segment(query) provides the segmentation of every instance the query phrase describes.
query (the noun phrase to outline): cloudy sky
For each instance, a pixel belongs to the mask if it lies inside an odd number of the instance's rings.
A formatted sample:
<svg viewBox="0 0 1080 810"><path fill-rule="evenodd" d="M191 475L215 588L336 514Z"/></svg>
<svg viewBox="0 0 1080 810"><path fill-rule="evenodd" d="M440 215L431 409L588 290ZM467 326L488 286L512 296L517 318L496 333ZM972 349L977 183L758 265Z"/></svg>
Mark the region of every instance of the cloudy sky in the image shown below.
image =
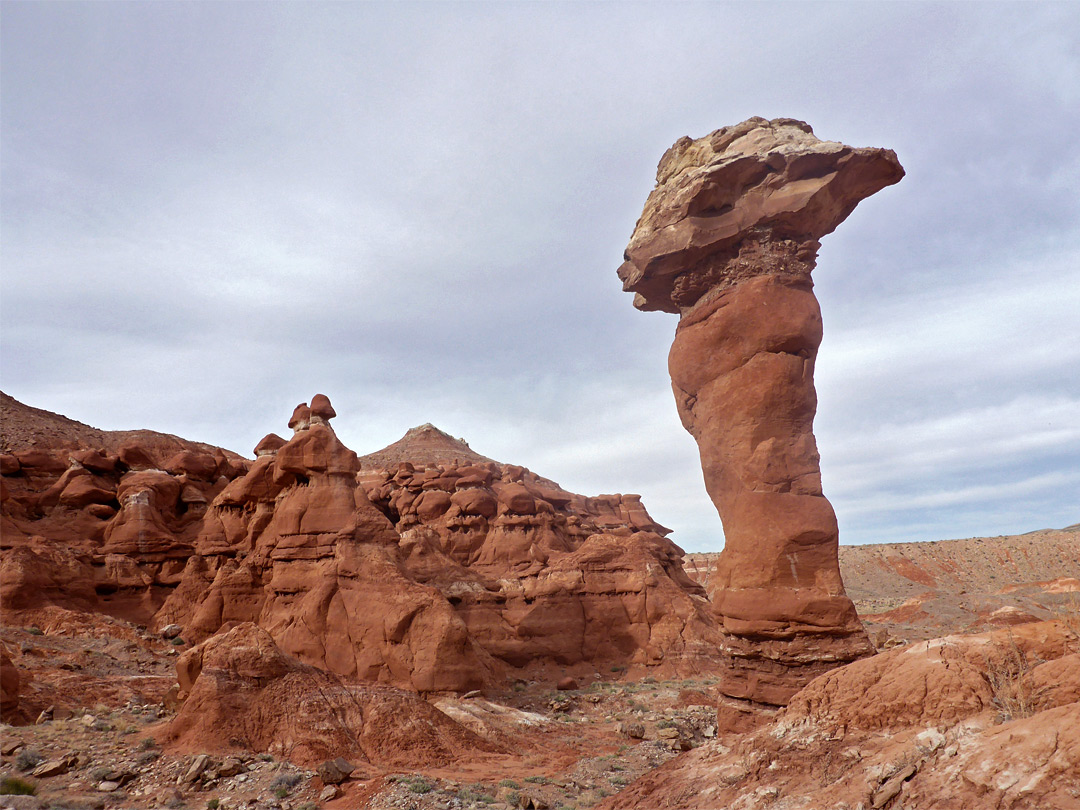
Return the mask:
<svg viewBox="0 0 1080 810"><path fill-rule="evenodd" d="M499 4L4 2L0 10L2 96L2 389L19 399L105 429L153 428L249 454L265 432L282 432L294 405L321 391L332 398L342 439L363 454L429 420L497 460L523 464L579 493L640 492L653 515L687 550L718 550L724 541L719 520L705 494L694 443L678 422L665 365L677 317L636 311L614 275L663 153L682 134L696 137L753 115L803 118L825 139L896 149L908 177L864 202L823 245L815 278L827 331L818 362L818 436L826 492L837 509L844 543L921 540L1016 533L1080 521L1080 35L1080 5L1073 3Z"/></svg>

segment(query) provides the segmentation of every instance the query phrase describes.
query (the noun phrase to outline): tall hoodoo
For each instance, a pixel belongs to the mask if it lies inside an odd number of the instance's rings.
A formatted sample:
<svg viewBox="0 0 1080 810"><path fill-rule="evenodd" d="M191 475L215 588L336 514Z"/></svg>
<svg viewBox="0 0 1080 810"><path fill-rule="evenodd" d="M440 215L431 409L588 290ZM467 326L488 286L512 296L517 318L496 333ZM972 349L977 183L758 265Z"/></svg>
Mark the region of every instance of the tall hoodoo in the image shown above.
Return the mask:
<svg viewBox="0 0 1080 810"><path fill-rule="evenodd" d="M872 651L840 578L837 555L838 533L834 511L822 493L818 454L812 428L816 405L812 370L823 330L811 278L821 237L833 231L864 198L901 179L904 172L892 150L851 147L817 139L808 125L797 120L753 118L696 140L683 137L666 152L658 166L657 183L636 226L618 273L637 308L681 314L668 361L681 422L698 443L706 487L723 521L726 542L718 572L709 579L715 607L725 627L728 673L722 688L728 696L781 705L808 680L827 669Z"/></svg>

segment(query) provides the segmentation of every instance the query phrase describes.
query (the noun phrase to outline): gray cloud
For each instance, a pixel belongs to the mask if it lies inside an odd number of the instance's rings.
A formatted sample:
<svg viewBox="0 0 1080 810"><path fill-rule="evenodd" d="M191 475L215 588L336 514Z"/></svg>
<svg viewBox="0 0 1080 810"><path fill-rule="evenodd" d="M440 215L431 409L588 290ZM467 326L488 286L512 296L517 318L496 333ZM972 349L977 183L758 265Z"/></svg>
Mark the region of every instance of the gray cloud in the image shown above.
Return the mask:
<svg viewBox="0 0 1080 810"><path fill-rule="evenodd" d="M895 148L909 176L865 203L824 244L816 278L827 330L818 369L823 473L847 542L1004 533L1075 521L1080 393L1077 384L1080 159L1070 140L1080 124L1080 17L1072 4L6 4L2 29L2 386L19 399L107 428L151 427L247 451L269 430L281 430L293 405L322 390L336 402L340 435L361 453L388 444L413 425L432 420L494 458L524 464L582 493L635 491L687 549L719 548L720 525L703 489L694 443L678 423L664 367L675 318L635 312L613 275L662 153L681 134L697 136L752 115L804 117L824 139Z"/></svg>

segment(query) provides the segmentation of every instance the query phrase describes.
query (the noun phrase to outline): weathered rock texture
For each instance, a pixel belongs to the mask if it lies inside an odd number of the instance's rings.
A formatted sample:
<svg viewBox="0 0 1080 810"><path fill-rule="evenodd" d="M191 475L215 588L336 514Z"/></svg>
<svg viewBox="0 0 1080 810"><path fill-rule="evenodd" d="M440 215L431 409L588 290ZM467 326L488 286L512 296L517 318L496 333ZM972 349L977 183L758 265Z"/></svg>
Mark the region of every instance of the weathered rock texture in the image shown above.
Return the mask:
<svg viewBox="0 0 1080 810"><path fill-rule="evenodd" d="M245 622L185 652L177 664L178 680L188 695L178 715L170 722L164 736L170 746L194 752L258 751L270 753L309 767L335 757L387 767L408 768L440 766L494 752L499 748L455 722L414 693L389 687L355 682L305 664L282 652L266 630Z"/></svg>
<svg viewBox="0 0 1080 810"><path fill-rule="evenodd" d="M4 399L19 430L4 439L0 575L0 604L7 618L32 625L46 609L107 614L157 629L177 623L186 642L198 643L245 622L264 628L285 654L335 674L424 692L465 691L501 682L504 674L559 679L567 666L580 676L616 666L664 677L689 677L717 670L720 633L703 589L682 572L682 553L634 495L578 496L522 467L493 462L429 424L409 431L401 441L361 459L340 441L330 423L337 413L324 395L294 408L289 441L271 433L257 444L253 462L172 437L120 442L113 435Z"/></svg>
<svg viewBox="0 0 1080 810"><path fill-rule="evenodd" d="M1075 808L1080 792L1080 639L1075 625L1056 620L978 635L951 636L892 650L825 673L799 692L775 718L751 733L708 743L652 772L600 806L605 810L620 808L735 808L742 810L768 806L796 810L830 807L899 808L903 807L994 808Z"/></svg>
<svg viewBox="0 0 1080 810"><path fill-rule="evenodd" d="M823 329L811 279L820 238L835 229L862 199L899 180L904 173L891 150L854 148L817 139L808 125L794 120L754 118L696 140L682 138L661 158L654 191L650 194L618 272L638 308L679 313L681 317L668 361L680 419L698 443L706 487L723 520L726 545L710 592L727 634L728 675L722 688L730 696L781 705L806 681L828 668L871 652L853 606L844 592L837 561L837 524L832 508L823 495L812 423L817 405L812 372Z"/></svg>

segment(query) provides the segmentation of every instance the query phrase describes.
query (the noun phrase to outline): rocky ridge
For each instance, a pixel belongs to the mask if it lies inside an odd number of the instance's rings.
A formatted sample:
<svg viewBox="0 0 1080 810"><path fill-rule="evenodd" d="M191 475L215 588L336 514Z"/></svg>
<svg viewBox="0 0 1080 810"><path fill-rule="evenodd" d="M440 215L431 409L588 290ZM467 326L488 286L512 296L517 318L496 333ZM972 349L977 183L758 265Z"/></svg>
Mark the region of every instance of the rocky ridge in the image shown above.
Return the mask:
<svg viewBox="0 0 1080 810"><path fill-rule="evenodd" d="M63 435L56 446L41 444L4 455L4 579L0 603L15 616L48 608L99 612L155 628L180 625L187 640L196 643L247 621L266 629L286 653L337 674L424 692L465 691L497 682L516 670L564 672L568 666L589 673L614 665L685 676L715 667L716 628L703 590L681 571L681 553L633 495L578 496L522 467L489 461L431 426L422 426L388 449L361 460L339 440L329 422L337 415L322 395L293 409L290 440L270 434L257 444L254 461L191 447L166 458L162 447L124 444L110 456L116 438L88 429L79 436ZM376 466L403 452L417 461ZM71 450L72 440L102 446ZM452 458L435 462L448 447Z"/></svg>

